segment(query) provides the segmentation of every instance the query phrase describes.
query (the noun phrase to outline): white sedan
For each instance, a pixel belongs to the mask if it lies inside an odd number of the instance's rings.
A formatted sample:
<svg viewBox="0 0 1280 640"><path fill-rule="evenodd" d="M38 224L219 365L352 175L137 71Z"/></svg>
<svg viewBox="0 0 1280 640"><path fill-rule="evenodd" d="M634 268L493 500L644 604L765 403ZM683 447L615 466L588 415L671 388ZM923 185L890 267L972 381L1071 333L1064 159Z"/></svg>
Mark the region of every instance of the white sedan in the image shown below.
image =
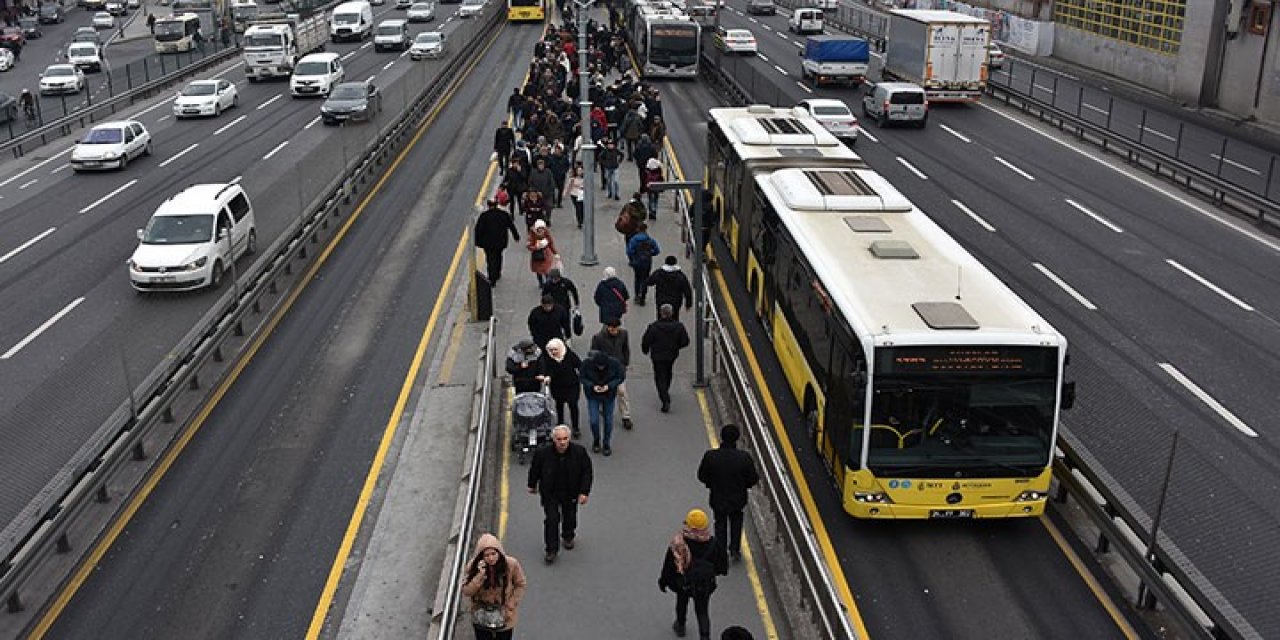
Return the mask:
<svg viewBox="0 0 1280 640"><path fill-rule="evenodd" d="M747 29L727 29L721 26L714 38L714 44L727 53L732 53L748 55L756 55L758 51L755 36Z"/></svg>
<svg viewBox="0 0 1280 640"><path fill-rule="evenodd" d="M426 58L438 58L443 54L445 39L444 33L440 31L433 31L418 34L415 39L409 50L411 60L420 60Z"/></svg>
<svg viewBox="0 0 1280 640"><path fill-rule="evenodd" d="M6 48L0 47L0 71L7 71L13 68L15 61L12 51Z"/></svg>
<svg viewBox="0 0 1280 640"><path fill-rule="evenodd" d="M124 169L130 159L144 155L152 155L151 135L141 123L135 120L126 120L101 123L89 130L73 149L70 158L71 168L76 171L113 168Z"/></svg>
<svg viewBox="0 0 1280 640"><path fill-rule="evenodd" d="M173 115L177 118L196 116L218 116L225 110L238 106L238 93L234 84L224 79L212 79L210 80L198 80L190 83L179 93L173 104Z"/></svg>
<svg viewBox="0 0 1280 640"><path fill-rule="evenodd" d="M485 4L485 0L463 0L459 8L457 14L459 18L469 18L480 14L484 11Z"/></svg>
<svg viewBox="0 0 1280 640"><path fill-rule="evenodd" d="M813 98L800 101L796 108L806 112L837 138L849 141L851 145L855 143L860 130L857 118L843 101L836 99Z"/></svg>
<svg viewBox="0 0 1280 640"><path fill-rule="evenodd" d="M427 2L418 2L412 4L408 7L406 17L409 22L428 22L433 21L435 17L434 10L434 4Z"/></svg>
<svg viewBox="0 0 1280 640"><path fill-rule="evenodd" d="M115 24L114 16L105 11L99 11L94 14L92 21L92 26L96 29L110 29L114 28Z"/></svg>
<svg viewBox="0 0 1280 640"><path fill-rule="evenodd" d="M39 78L39 92L43 95L47 95L63 93L79 93L84 90L86 82L83 72L72 64L56 64L48 66Z"/></svg>

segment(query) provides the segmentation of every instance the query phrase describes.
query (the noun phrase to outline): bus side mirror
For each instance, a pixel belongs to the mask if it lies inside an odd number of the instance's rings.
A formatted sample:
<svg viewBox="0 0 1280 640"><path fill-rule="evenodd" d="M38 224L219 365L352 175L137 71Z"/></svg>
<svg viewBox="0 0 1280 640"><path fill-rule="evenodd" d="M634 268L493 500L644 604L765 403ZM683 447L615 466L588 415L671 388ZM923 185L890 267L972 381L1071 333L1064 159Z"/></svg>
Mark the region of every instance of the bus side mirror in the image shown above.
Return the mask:
<svg viewBox="0 0 1280 640"><path fill-rule="evenodd" d="M1061 401L1060 405L1062 409L1067 410L1071 409L1074 405L1076 394L1076 384L1073 380L1072 382L1065 382L1062 384L1061 395Z"/></svg>

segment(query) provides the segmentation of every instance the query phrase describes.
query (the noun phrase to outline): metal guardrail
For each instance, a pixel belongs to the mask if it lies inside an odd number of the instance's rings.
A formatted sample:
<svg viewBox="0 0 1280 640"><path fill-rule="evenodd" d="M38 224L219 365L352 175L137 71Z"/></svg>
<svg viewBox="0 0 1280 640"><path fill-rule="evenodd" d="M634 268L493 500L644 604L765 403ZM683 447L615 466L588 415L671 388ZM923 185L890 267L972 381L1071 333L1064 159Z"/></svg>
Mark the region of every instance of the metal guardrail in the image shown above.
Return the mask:
<svg viewBox="0 0 1280 640"><path fill-rule="evenodd" d="M0 532L0 596L12 616L29 609L24 587L44 562L56 554L83 553L96 537L96 532L86 532L79 547L72 529L91 506L131 495L137 486L120 480L126 470L141 478L178 434L162 433L161 426L175 427L179 411L173 406L180 401L190 402L189 393L201 392L197 405L212 387L204 381L225 375L224 362L235 358L227 352L245 349L270 318L270 311L283 303L289 290L300 284L299 270L310 262L315 246L344 214L353 197L379 176L439 100L454 86L463 70L476 63L459 47L439 73L406 108L401 117L385 127L320 192L302 213L243 275L232 272L231 287L173 349L172 356L150 373L108 418L89 441L20 514ZM480 27L474 42L477 47L501 24L499 12L492 12L490 22ZM111 517L124 503L118 500Z"/></svg>

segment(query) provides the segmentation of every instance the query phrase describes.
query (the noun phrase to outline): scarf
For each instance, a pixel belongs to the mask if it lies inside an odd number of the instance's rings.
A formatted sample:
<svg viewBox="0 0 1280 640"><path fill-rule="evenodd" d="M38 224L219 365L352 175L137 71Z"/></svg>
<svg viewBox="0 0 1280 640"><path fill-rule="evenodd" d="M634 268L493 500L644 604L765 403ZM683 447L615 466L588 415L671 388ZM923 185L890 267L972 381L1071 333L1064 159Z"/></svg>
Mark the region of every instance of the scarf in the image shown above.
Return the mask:
<svg viewBox="0 0 1280 640"><path fill-rule="evenodd" d="M681 531L674 536L670 544L670 549L674 557L676 572L683 575L692 562L692 555L687 543L686 539L704 543L711 539L712 535L710 528L696 529L684 525Z"/></svg>

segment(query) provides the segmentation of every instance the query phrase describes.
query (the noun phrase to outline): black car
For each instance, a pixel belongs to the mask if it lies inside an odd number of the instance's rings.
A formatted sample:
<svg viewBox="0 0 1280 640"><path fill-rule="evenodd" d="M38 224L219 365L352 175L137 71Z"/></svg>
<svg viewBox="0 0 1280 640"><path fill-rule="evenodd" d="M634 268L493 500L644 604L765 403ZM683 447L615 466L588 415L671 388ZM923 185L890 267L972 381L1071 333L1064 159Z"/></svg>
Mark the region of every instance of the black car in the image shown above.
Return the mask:
<svg viewBox="0 0 1280 640"><path fill-rule="evenodd" d="M40 23L47 24L61 23L66 19L61 5L57 3L45 3L40 5L38 13L38 19Z"/></svg>
<svg viewBox="0 0 1280 640"><path fill-rule="evenodd" d="M341 83L334 86L321 108L323 123L328 124L336 124L349 120L371 120L375 114L381 111L382 103L381 93L371 81Z"/></svg>
<svg viewBox="0 0 1280 640"><path fill-rule="evenodd" d="M748 0L747 9L747 14L758 15L776 15L776 8L773 0Z"/></svg>
<svg viewBox="0 0 1280 640"><path fill-rule="evenodd" d="M43 33L40 24L36 18L24 16L19 19L19 24L24 34L27 39L37 39L42 37Z"/></svg>

